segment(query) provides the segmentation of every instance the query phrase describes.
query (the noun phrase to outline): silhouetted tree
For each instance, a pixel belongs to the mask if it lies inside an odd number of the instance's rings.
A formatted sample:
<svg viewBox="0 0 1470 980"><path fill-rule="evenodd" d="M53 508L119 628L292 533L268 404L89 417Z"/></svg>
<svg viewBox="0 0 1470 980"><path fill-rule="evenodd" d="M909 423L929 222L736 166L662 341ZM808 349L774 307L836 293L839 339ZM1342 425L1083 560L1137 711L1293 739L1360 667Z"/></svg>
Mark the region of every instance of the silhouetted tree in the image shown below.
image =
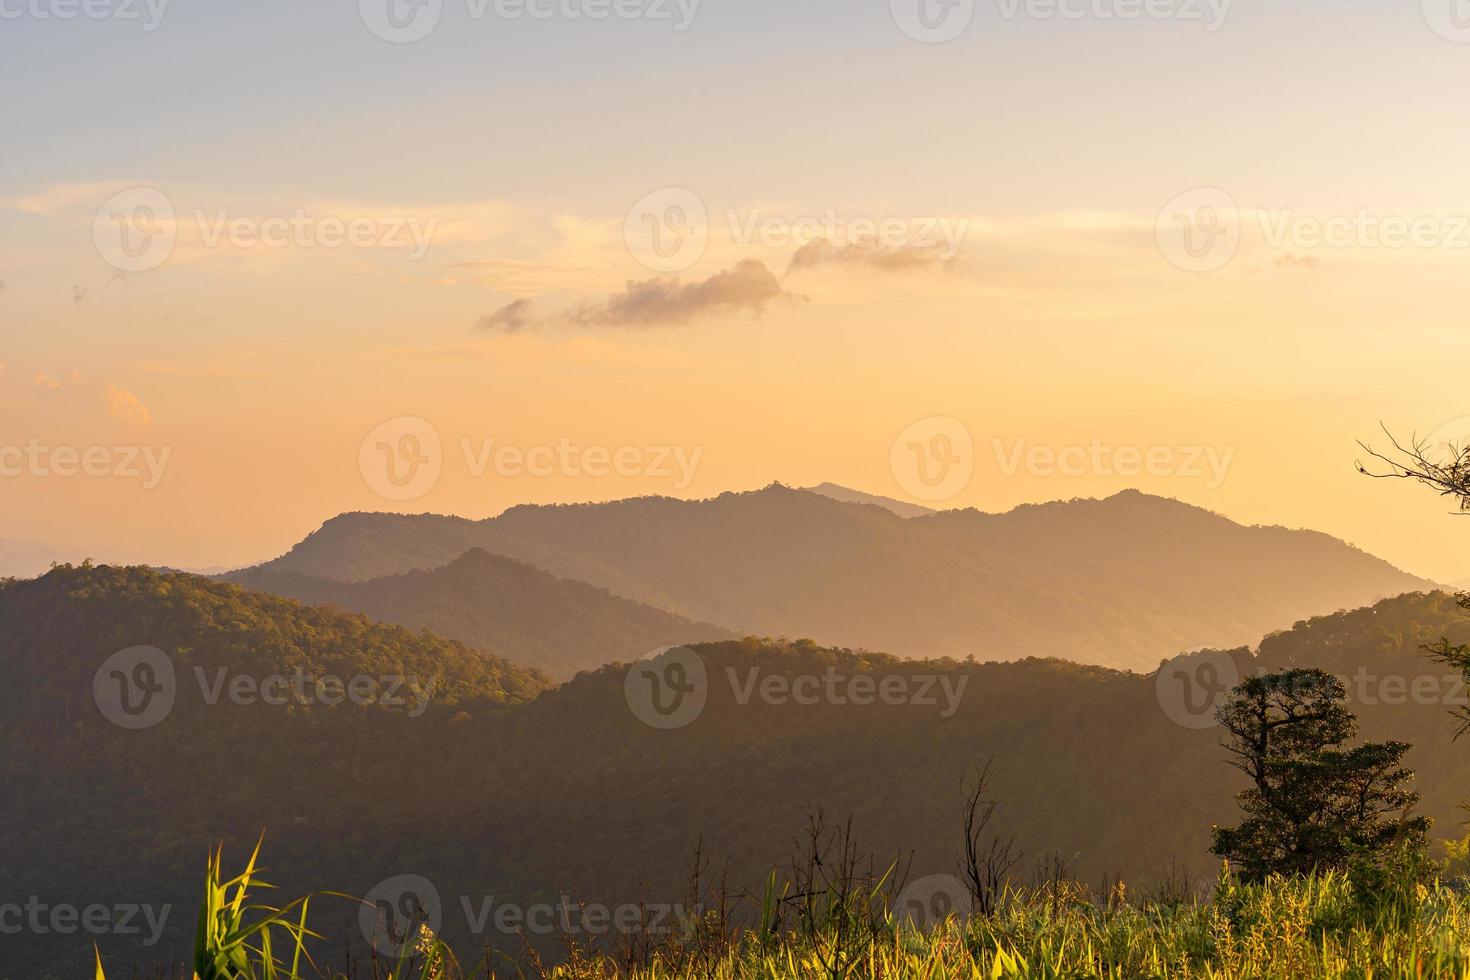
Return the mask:
<svg viewBox="0 0 1470 980"><path fill-rule="evenodd" d="M982 766L976 765L973 777L963 785L964 801L962 812L964 836L964 859L961 870L977 914L988 916L994 911L1010 877L1010 873L1021 857L1014 834L1004 837L989 828L999 803L990 794L993 757Z"/></svg>
<svg viewBox="0 0 1470 980"><path fill-rule="evenodd" d="M1419 796L1407 786L1415 774L1401 764L1409 745L1402 742L1367 743L1349 749L1343 745L1356 734L1357 720L1345 705L1346 692L1340 680L1318 669L1291 669L1249 678L1238 686L1216 713L1228 736L1221 744L1232 754L1231 764L1251 778L1252 786L1236 796L1247 818L1238 827L1214 829L1213 852L1232 861L1244 878L1257 880L1273 873L1296 874L1347 867L1355 858L1372 858L1403 846L1416 853L1425 850L1429 819L1407 815Z"/></svg>
<svg viewBox="0 0 1470 980"><path fill-rule="evenodd" d="M1360 447L1382 465L1379 470L1371 470L1360 461L1356 464L1359 472L1377 479L1407 479L1422 483L1437 491L1440 496L1454 497L1458 512L1470 514L1470 443L1452 443L1442 452L1436 452L1428 441L1413 437L1406 446L1385 429L1385 434L1392 448L1383 452L1375 450L1367 443L1359 441Z"/></svg>

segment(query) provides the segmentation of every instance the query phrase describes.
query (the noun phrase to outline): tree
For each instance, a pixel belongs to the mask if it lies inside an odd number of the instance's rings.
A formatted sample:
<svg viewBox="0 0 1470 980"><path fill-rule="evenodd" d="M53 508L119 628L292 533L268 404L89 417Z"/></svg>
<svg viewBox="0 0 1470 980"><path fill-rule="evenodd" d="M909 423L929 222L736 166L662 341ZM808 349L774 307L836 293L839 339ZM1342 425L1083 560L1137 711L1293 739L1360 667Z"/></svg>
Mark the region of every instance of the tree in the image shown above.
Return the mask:
<svg viewBox="0 0 1470 980"><path fill-rule="evenodd" d="M1387 468L1376 472L1370 470L1361 462L1357 463L1359 471L1369 476L1382 479L1410 479L1429 486L1442 496L1455 498L1458 514L1470 514L1470 443L1452 443L1436 452L1429 442L1414 437L1407 447L1385 429L1392 448L1391 452L1378 452L1362 441L1358 445ZM1439 641L1423 648L1435 659L1460 671L1465 679L1470 684L1470 645L1454 644L1445 636ZM1455 735L1457 739L1470 730L1470 707L1461 707L1453 713L1460 723ZM1470 593L1459 592L1456 600L1462 609L1470 610Z"/></svg>
<svg viewBox="0 0 1470 980"><path fill-rule="evenodd" d="M1272 873L1297 874L1348 867L1356 858L1374 858L1404 846L1417 854L1425 850L1429 819L1408 816L1419 797L1408 785L1415 774L1401 764L1409 745L1402 742L1366 743L1349 749L1343 745L1356 734L1357 720L1345 705L1346 692L1341 681L1318 669L1290 669L1249 678L1239 685L1216 713L1228 736L1221 744L1233 755L1230 764L1247 775L1253 785L1236 796L1246 818L1238 827L1214 829L1213 852L1230 860L1247 880L1258 880Z"/></svg>
<svg viewBox="0 0 1470 980"><path fill-rule="evenodd" d="M1360 461L1356 464L1360 473L1378 479L1408 479L1427 485L1443 496L1454 498L1459 513L1470 513L1470 443L1453 443L1438 452L1428 441L1413 437L1406 446L1385 429L1385 433L1392 448L1383 452L1376 451L1369 444L1360 441L1359 446L1382 466L1379 470L1371 470Z"/></svg>
<svg viewBox="0 0 1470 980"><path fill-rule="evenodd" d="M984 917L994 912L1009 880L1011 871L1020 859L1014 833L1007 837L988 831L999 802L990 796L993 757L982 766L976 765L973 778L962 784L964 799L962 814L964 837L964 858L961 869L965 883L972 897L974 911Z"/></svg>

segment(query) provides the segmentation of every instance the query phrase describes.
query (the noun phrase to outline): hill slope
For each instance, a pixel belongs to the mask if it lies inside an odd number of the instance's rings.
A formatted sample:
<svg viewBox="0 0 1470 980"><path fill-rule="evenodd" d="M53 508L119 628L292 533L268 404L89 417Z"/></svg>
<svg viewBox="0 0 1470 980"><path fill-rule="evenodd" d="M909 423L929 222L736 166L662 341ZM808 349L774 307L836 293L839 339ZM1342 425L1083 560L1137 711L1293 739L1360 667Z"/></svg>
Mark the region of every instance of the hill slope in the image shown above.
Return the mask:
<svg viewBox="0 0 1470 980"><path fill-rule="evenodd" d="M935 513L935 509L857 490L829 482L824 483L805 489L810 492L844 502L863 504L869 504L880 507L904 518L922 516Z"/></svg>
<svg viewBox="0 0 1470 980"><path fill-rule="evenodd" d="M108 935L103 950L117 958L154 965L187 944L202 855L218 839L238 861L266 827L269 880L288 894L329 887L364 896L383 880L413 874L434 883L445 904L444 934L466 949L520 950L521 936L468 918L462 900L526 906L576 894L589 903L687 901L689 849L699 838L732 889L758 888L768 870L783 864L811 806L853 821L862 848L884 859L905 854L913 876L952 871L959 845L958 784L968 765L994 754L1000 831L1017 833L1029 864L1055 851L1087 882L1115 873L1143 884L1174 859L1208 877L1208 826L1234 818L1235 780L1212 731L1175 724L1167 686L1149 677L1045 659L993 664L919 663L796 642L734 641L697 647L704 707L682 727L661 731L642 721L627 667L605 667L527 701L538 685L453 643L195 579L136 570L62 569L39 581L0 587L0 669L23 684L7 689L0 724L8 750L0 761L0 859L11 893L78 905L144 902L173 908L161 947L139 947L137 937ZM1447 702L1464 693L1449 685L1405 700L1402 690L1444 673L1417 650L1445 630L1459 642L1470 636L1462 613L1443 595L1413 595L1310 622L1266 639L1260 650L1211 655L1235 672L1309 663L1367 683L1350 683L1368 737L1411 740L1426 812L1451 834L1470 773L1470 749L1453 741ZM181 665L233 663L250 676L295 668L420 672L424 657L451 660L444 702L421 714L350 705L341 710L228 703L175 711L155 727L134 732L114 725L91 702L93 677L112 646L153 641ZM89 964L91 935L8 936L3 965L15 975L72 975ZM359 948L356 905L320 900L312 915L330 935ZM780 697L786 686L829 677L843 697ZM897 700L856 697L860 677L873 691L898 678L912 695ZM353 636L369 651L349 654L341 642ZM97 814L106 814L109 835L96 834ZM555 947L556 934L530 937Z"/></svg>
<svg viewBox="0 0 1470 980"><path fill-rule="evenodd" d="M553 677L567 678L581 670L633 660L658 647L732 638L733 632L711 624L694 622L580 582L558 578L522 562L474 548L442 568L355 582L344 582L287 571L252 570L230 576L233 582L315 605L330 604L386 622L425 629L479 648L503 652L519 664L543 670Z"/></svg>
<svg viewBox="0 0 1470 980"><path fill-rule="evenodd" d="M1038 655L1144 671L1185 648L1241 645L1303 617L1368 603L1383 597L1433 586L1355 548L1316 532L1245 526L1177 501L1127 491L1106 500L1080 500L1022 507L1005 514L953 511L903 519L879 507L837 501L817 493L777 487L700 501L642 498L597 505L519 507L480 523L451 517L351 514L336 518L265 568L352 580L444 565L472 547L482 547L680 615L764 634L815 637L823 642L887 650L901 656L974 656L986 660Z"/></svg>

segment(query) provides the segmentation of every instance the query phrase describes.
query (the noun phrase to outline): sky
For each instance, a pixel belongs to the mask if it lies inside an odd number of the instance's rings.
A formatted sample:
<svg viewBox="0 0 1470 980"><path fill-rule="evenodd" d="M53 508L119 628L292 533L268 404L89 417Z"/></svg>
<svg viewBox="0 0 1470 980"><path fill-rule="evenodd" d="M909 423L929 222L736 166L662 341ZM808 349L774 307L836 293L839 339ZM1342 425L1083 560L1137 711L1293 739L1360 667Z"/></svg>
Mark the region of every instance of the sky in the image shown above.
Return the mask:
<svg viewBox="0 0 1470 980"><path fill-rule="evenodd" d="M1470 437L1464 311L1470 243L1463 94L1470 79L1470 20L1450 0L1277 3L1243 0L346 0L232 5L178 0L0 0L0 539L46 543L98 558L201 568L271 558L343 510L494 514L514 505L835 483L935 506L1003 511L1023 503L1139 489L1184 500L1244 522L1318 528L1437 581L1470 577L1469 524L1427 490L1358 475L1359 440L1423 437L1436 446Z"/></svg>

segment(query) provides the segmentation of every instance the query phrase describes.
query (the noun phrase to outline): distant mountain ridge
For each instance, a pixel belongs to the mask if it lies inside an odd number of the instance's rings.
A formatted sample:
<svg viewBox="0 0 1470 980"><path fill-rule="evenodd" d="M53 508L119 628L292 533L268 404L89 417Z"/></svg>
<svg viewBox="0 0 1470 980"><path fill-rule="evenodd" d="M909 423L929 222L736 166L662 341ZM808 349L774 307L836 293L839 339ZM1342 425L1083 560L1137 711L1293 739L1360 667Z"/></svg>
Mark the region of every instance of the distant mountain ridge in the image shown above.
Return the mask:
<svg viewBox="0 0 1470 980"><path fill-rule="evenodd" d="M330 604L389 623L431 630L439 635L503 655L524 666L540 669L559 680L611 662L633 661L658 647L731 639L733 631L708 623L698 623L581 582L559 578L526 563L474 548L439 569L347 582L283 570L256 569L232 574L226 578L252 589L274 593L313 605Z"/></svg>
<svg viewBox="0 0 1470 980"><path fill-rule="evenodd" d="M857 490L829 482L825 482L816 486L805 488L810 492L845 502L863 504L869 504L880 507L904 518L924 516L935 513L935 509Z"/></svg>
<svg viewBox="0 0 1470 980"><path fill-rule="evenodd" d="M1326 534L1275 527L1248 527L1184 502L1127 491L1103 500L1082 499L1024 506L1000 515L960 509L903 519L880 507L849 503L779 485L692 502L651 496L601 504L515 507L490 520L360 513L336 517L281 557L260 567L350 581L445 565L476 546L697 621L720 623L757 634L813 637L820 642L888 651L907 657L948 656L1000 660L1043 655L1142 671L1184 649L1247 644L1306 617L1435 586Z"/></svg>

